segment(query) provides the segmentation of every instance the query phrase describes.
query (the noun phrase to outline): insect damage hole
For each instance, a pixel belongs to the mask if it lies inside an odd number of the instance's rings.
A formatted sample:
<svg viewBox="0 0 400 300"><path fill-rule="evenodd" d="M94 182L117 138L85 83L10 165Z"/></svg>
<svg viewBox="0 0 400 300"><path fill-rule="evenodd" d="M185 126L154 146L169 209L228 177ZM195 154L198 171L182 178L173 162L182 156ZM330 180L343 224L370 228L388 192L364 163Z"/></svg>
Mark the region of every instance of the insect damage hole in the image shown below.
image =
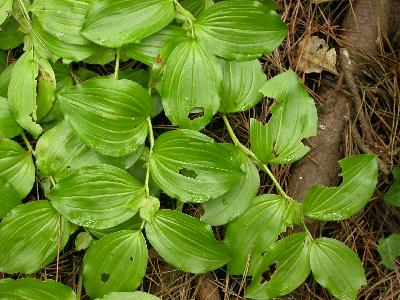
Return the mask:
<svg viewBox="0 0 400 300"><path fill-rule="evenodd" d="M104 283L108 282L110 278L110 274L106 273L102 273L100 277L100 280Z"/></svg>
<svg viewBox="0 0 400 300"><path fill-rule="evenodd" d="M179 174L184 176L187 177L194 179L198 178L196 177L198 176L196 171L184 168L182 168L179 170Z"/></svg>
<svg viewBox="0 0 400 300"><path fill-rule="evenodd" d="M189 112L188 117L191 121L192 120L198 119L204 117L204 113L205 109L202 107L194 107Z"/></svg>

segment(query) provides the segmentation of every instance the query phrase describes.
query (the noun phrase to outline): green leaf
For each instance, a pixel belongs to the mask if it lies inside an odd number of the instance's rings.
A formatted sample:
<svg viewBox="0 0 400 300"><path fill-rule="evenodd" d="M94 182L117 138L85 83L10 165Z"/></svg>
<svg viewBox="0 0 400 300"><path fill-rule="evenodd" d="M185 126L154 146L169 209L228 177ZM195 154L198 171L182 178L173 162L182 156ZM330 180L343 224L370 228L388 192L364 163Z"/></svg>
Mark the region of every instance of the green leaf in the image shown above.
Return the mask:
<svg viewBox="0 0 400 300"><path fill-rule="evenodd" d="M152 101L146 90L138 84L128 80L116 80L109 78L94 78L78 85L67 91L64 91L59 94L59 99L62 109L79 137L91 147L101 154L112 156L124 156L137 150L141 144L143 144L146 138L148 129L146 118L152 113Z"/></svg>
<svg viewBox="0 0 400 300"><path fill-rule="evenodd" d="M231 113L245 111L256 105L263 97L262 93L258 92L266 81L266 76L263 71L261 63L257 60L240 62L230 61L224 59L220 59L220 63L223 75L223 86L221 94L221 104L219 111L223 113Z"/></svg>
<svg viewBox="0 0 400 300"><path fill-rule="evenodd" d="M5 21L12 9L13 1L14 0L5 0L0 3L0 24L1 24Z"/></svg>
<svg viewBox="0 0 400 300"><path fill-rule="evenodd" d="M339 162L342 170L343 181L339 187L329 188L314 185L305 196L303 208L304 215L317 220L328 221L334 221L346 219L355 214L366 205L373 194L377 183L378 171L377 158L373 155L363 155L349 157L344 159Z"/></svg>
<svg viewBox="0 0 400 300"><path fill-rule="evenodd" d="M287 34L287 26L283 23L278 15L273 12L267 10L260 2L243 0L244 1L224 1L217 3L206 10L199 14L195 23L195 33L200 42L217 55L230 60L252 60L257 58L264 54L268 54L278 47Z"/></svg>
<svg viewBox="0 0 400 300"><path fill-rule="evenodd" d="M116 292L108 294L101 298L96 299L98 300L159 300L161 299L157 297L144 292L136 291L134 292Z"/></svg>
<svg viewBox="0 0 400 300"><path fill-rule="evenodd" d="M205 10L213 5L215 5L214 4L213 0L185 0L181 2L182 7L186 9L188 11L194 16L196 16L198 15Z"/></svg>
<svg viewBox="0 0 400 300"><path fill-rule="evenodd" d="M90 5L94 1L90 0L73 1L75 0L54 0L50 1L44 0L35 0L30 7L30 11L34 13L44 30L58 39L58 40L67 44L84 45L89 45L93 43L85 38L80 32Z"/></svg>
<svg viewBox="0 0 400 300"><path fill-rule="evenodd" d="M392 270L396 269L393 263L393 259L399 256L400 256L400 234L395 234L395 233L390 235L390 236L386 238L382 238L379 240L378 251L380 255L382 260L382 264L387 268Z"/></svg>
<svg viewBox="0 0 400 300"><path fill-rule="evenodd" d="M112 292L126 292L134 290L139 287L146 272L147 262L147 248L145 239L140 231L125 230L108 235L91 245L85 255L83 262L83 282L86 291L91 298L101 297Z"/></svg>
<svg viewBox="0 0 400 300"><path fill-rule="evenodd" d="M54 72L51 66L48 61L44 59L41 59L38 61L39 65L39 70L37 80L37 97L36 101L37 109L37 117L40 122L48 113L49 113L53 106L55 100L56 86L56 80Z"/></svg>
<svg viewBox="0 0 400 300"><path fill-rule="evenodd" d="M271 108L272 116L268 123L264 125L254 119L250 119L250 136L251 148L258 158L264 162L279 164L286 164L291 163L299 159L307 153L309 149L300 142L305 138L316 135L317 131L317 111L313 100L308 94L304 85L292 70L290 70L267 81L261 90L264 95L278 100Z"/></svg>
<svg viewBox="0 0 400 300"><path fill-rule="evenodd" d="M366 284L366 280L362 264L359 258L352 250L342 243L334 239L328 238L317 238L312 244L310 254L310 260L312 272L315 279L321 286L327 289L335 297L342 300L355 299L359 289L362 285Z"/></svg>
<svg viewBox="0 0 400 300"><path fill-rule="evenodd" d="M0 224L0 254L0 272L9 273L15 273L19 272L25 274L33 273L44 267L56 257L58 248L62 250L76 227L61 217L48 201L34 201L19 206L15 208L4 218Z"/></svg>
<svg viewBox="0 0 400 300"><path fill-rule="evenodd" d="M32 188L35 180L35 167L32 160L32 156L30 152L25 151L19 144L11 140L4 139L0 139L0 176L4 177L4 179L10 183L16 191L20 197L20 200L24 198L28 195Z"/></svg>
<svg viewBox="0 0 400 300"><path fill-rule="evenodd" d="M8 89L11 77L11 72L15 65L15 63L8 65L6 69L0 74L0 97L7 98L8 94Z"/></svg>
<svg viewBox="0 0 400 300"><path fill-rule="evenodd" d="M8 53L4 51L0 51L0 73L4 71L8 65Z"/></svg>
<svg viewBox="0 0 400 300"><path fill-rule="evenodd" d="M110 228L104 229L89 229L91 234L98 239L110 234L113 233L123 230L139 230L143 222L139 214L137 214L128 220L116 226Z"/></svg>
<svg viewBox="0 0 400 300"><path fill-rule="evenodd" d="M24 37L24 33L23 33L17 29L19 29L19 23L12 17L8 17L2 25L0 25L0 50L6 50L13 49L17 47L21 44L22 44Z"/></svg>
<svg viewBox="0 0 400 300"><path fill-rule="evenodd" d="M94 42L105 47L116 48L120 47L126 44L137 42L150 35L157 32L170 23L174 17L174 5L172 0L99 0L93 2L90 7L83 26L82 33L85 37Z"/></svg>
<svg viewBox="0 0 400 300"><path fill-rule="evenodd" d="M230 259L226 246L221 242L215 239L211 226L192 217L177 211L169 210L161 210L156 213L152 223L145 223L146 235L151 244L160 256L167 262L183 271L193 273L203 273L217 269L227 263Z"/></svg>
<svg viewBox="0 0 400 300"><path fill-rule="evenodd" d="M148 70L138 69L127 69L119 72L119 79L127 79L135 82L141 85L142 87L147 88L148 86L149 81L149 77L150 75Z"/></svg>
<svg viewBox="0 0 400 300"><path fill-rule="evenodd" d="M22 133L22 129L17 123L12 115L7 99L0 97L0 138L12 138Z"/></svg>
<svg viewBox="0 0 400 300"><path fill-rule="evenodd" d="M88 248L92 242L92 237L90 233L85 231L86 232L80 232L77 236L75 240L75 249L78 251L84 250Z"/></svg>
<svg viewBox="0 0 400 300"><path fill-rule="evenodd" d="M19 125L31 133L34 138L36 138L42 133L42 129L40 125L36 123L37 119L36 112L36 87L37 89L36 79L38 75L39 67L38 62L34 60L33 50L30 50L22 55L15 64L15 65L11 73L11 78L8 90L8 100L11 111Z"/></svg>
<svg viewBox="0 0 400 300"><path fill-rule="evenodd" d="M200 218L205 222L213 226L222 225L232 221L243 213L250 206L251 202L256 196L260 183L258 170L250 158L240 150L236 148L236 153L235 157L242 163L242 169L245 173L232 189L223 195L217 198L204 203L205 214ZM226 144L227 149L236 147L234 146Z"/></svg>
<svg viewBox="0 0 400 300"><path fill-rule="evenodd" d="M76 300L76 296L72 289L67 286L52 280L41 281L37 279L25 278L17 280L7 279L0 280L0 299L25 300L36 300L40 299L53 300Z"/></svg>
<svg viewBox="0 0 400 300"><path fill-rule="evenodd" d="M93 43L85 44L74 44L68 43L60 39L57 35L53 35L45 30L44 30L36 16L33 16L32 21L32 26L33 30L30 35L33 44L35 49L41 57L47 58L55 61L62 58L68 62L71 61L75 61L79 62L95 54L99 50L99 46Z"/></svg>
<svg viewBox="0 0 400 300"><path fill-rule="evenodd" d="M400 168L394 168L393 171L394 182L386 193L384 197L384 202L387 204L392 205L398 207L400 207Z"/></svg>
<svg viewBox="0 0 400 300"><path fill-rule="evenodd" d="M179 125L179 127L188 129L199 130L209 123L213 116L217 111L220 104L219 90L221 85L222 76L220 67L214 56L201 46L194 40L188 40L178 44L169 57L165 66L162 87L161 97L165 112L167 116L173 124Z"/></svg>
<svg viewBox="0 0 400 300"><path fill-rule="evenodd" d="M296 233L274 243L263 257L257 266L251 285L246 289L245 298L268 300L290 293L303 283L310 273L310 264L309 260L310 254L310 241L305 233ZM262 276L274 262L276 265L276 269L271 276L269 282L261 283Z"/></svg>
<svg viewBox="0 0 400 300"><path fill-rule="evenodd" d="M22 204L20 195L18 193L10 183L2 176L0 178L0 196L1 194L0 203L0 218L2 218L6 216L13 208L21 204Z"/></svg>
<svg viewBox="0 0 400 300"><path fill-rule="evenodd" d="M144 188L138 181L121 169L108 165L84 166L74 172L68 177L61 179L51 191L48 196L55 208L73 223L82 226L90 228L103 229L109 228L118 225L131 218L136 214L136 211L129 209L127 205L139 201L144 195Z"/></svg>
<svg viewBox="0 0 400 300"><path fill-rule="evenodd" d="M44 133L37 142L35 151L36 155L36 163L41 177L52 176L57 181L62 178L66 177L76 170L84 166L101 164L100 156L80 140L78 138L67 121L63 121L50 130Z"/></svg>
<svg viewBox="0 0 400 300"><path fill-rule="evenodd" d="M167 44L172 41L178 38L185 37L186 35L186 31L179 27L173 25L169 25L156 33L144 39L138 43L129 44L124 46L123 49L124 52L129 58L140 61L150 66L157 63L157 59L161 53L162 48Z"/></svg>
<svg viewBox="0 0 400 300"><path fill-rule="evenodd" d="M228 264L228 273L232 275L239 275L243 274L247 264L249 268L248 274L253 274L255 267L261 256L278 237L279 233L285 229L282 223L286 207L285 199L277 195L263 195L257 197L252 201L248 210L244 212L241 216L228 225L226 230L225 241L234 258Z"/></svg>
<svg viewBox="0 0 400 300"><path fill-rule="evenodd" d="M85 59L84 62L91 64L95 64L104 65L111 62L115 59L115 53L114 49L107 48L101 47L95 54Z"/></svg>
<svg viewBox="0 0 400 300"><path fill-rule="evenodd" d="M163 134L158 137L154 145L153 154L150 159L150 170L152 177L162 190L172 198L176 198L183 202L205 202L213 198L221 196L230 190L239 180L245 174L241 169L241 162L236 156L237 152L235 150L216 143L210 138L200 133L189 130L174 130Z"/></svg>

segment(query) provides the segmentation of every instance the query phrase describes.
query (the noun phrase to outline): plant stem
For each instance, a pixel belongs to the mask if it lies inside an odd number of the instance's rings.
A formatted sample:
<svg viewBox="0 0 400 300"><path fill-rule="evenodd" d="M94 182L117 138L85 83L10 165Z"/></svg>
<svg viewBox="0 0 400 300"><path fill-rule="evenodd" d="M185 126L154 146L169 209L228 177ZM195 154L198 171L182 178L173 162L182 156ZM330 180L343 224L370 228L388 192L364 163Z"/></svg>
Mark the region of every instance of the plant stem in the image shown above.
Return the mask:
<svg viewBox="0 0 400 300"><path fill-rule="evenodd" d="M22 130L21 135L25 144L29 151L30 152L35 156L35 151L34 151L32 146L31 145L24 132Z"/></svg>
<svg viewBox="0 0 400 300"><path fill-rule="evenodd" d="M191 36L194 40L195 39L195 35L194 31L193 20L195 19L193 15L183 7L181 5L177 0L173 0L176 6L178 11L186 18L190 26L191 32Z"/></svg>
<svg viewBox="0 0 400 300"><path fill-rule="evenodd" d="M30 22L29 12L28 11L26 7L23 2L23 0L18 0L20 6L23 13L25 19Z"/></svg>
<svg viewBox="0 0 400 300"><path fill-rule="evenodd" d="M118 77L120 64L120 49L119 47L116 51L116 59L115 64L114 79L116 79L117 81Z"/></svg>
<svg viewBox="0 0 400 300"><path fill-rule="evenodd" d="M150 143L149 150L149 161L151 157L153 152L154 142L154 135L152 125L151 118L149 115L146 120L147 120L148 127L148 131L149 145ZM146 175L145 182L145 188L147 196L150 196L149 184L150 170L150 162L148 162L147 165Z"/></svg>
<svg viewBox="0 0 400 300"><path fill-rule="evenodd" d="M79 300L81 299L82 290L83 280L83 265L81 264L79 273L79 277L76 291L76 299Z"/></svg>
<svg viewBox="0 0 400 300"><path fill-rule="evenodd" d="M280 193L281 195L287 199L292 200L285 192L273 174L269 169L266 164L265 164L260 160L257 157L254 153L240 142L236 136L226 116L227 115L222 115L225 125L232 140L237 147L254 161L257 166L269 176Z"/></svg>

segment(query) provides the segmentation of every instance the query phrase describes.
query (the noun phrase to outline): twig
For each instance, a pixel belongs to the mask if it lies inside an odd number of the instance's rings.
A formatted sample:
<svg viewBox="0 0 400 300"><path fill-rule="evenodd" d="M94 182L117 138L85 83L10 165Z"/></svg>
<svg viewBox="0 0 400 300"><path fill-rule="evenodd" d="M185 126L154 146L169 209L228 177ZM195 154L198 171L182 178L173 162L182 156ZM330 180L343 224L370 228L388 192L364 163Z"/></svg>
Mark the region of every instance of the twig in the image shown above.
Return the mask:
<svg viewBox="0 0 400 300"><path fill-rule="evenodd" d="M371 132L370 127L368 123L362 107L363 106L361 98L353 76L352 62L350 59L348 51L345 48L340 49L342 64L342 68L346 82L350 90L352 97L352 103L354 107L354 118L355 122L358 118L363 135L364 139L369 142L374 141Z"/></svg>

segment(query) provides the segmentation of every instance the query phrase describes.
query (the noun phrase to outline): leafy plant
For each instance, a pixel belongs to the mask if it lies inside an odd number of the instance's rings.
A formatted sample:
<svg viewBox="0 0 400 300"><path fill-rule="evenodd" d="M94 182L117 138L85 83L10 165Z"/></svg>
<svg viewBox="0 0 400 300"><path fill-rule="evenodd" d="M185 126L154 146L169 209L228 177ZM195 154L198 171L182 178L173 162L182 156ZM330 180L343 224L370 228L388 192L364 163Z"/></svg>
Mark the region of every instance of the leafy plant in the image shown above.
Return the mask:
<svg viewBox="0 0 400 300"><path fill-rule="evenodd" d="M284 39L288 29L276 13L274 2L244 0L232 1L192 0L119 0L79 1L5 0L0 6L0 49L5 50L23 44L24 53L14 63L7 66L7 56L1 51L0 100L0 178L2 195L0 213L0 271L6 273L34 274L55 259L73 237L77 250L87 249L84 256L82 277L76 291L57 282L28 279L0 280L0 297L16 299L79 299L83 286L90 297L100 299L157 299L137 290L145 274L147 263L147 240L165 261L184 271L202 274L226 265L230 275L253 275L252 283L246 291L246 298L269 299L290 293L312 273L317 281L339 299L355 299L358 290L366 281L361 262L355 253L341 242L323 237L314 238L307 229L303 218L325 221L339 221L356 214L368 201L374 191L378 174L376 157L369 155L359 155L341 160L343 182L339 187L331 188L315 186L307 193L303 204L287 195L267 165L294 163L310 150L301 142L317 132L317 115L314 102L297 76L289 70L267 81L258 58L273 51ZM275 99L267 125L252 118L249 133L251 150L239 142L226 114L246 111L259 103L264 96ZM222 144L199 132L212 121L218 112L221 116L234 144ZM170 122L180 128L154 136L152 119L163 110ZM269 175L280 194L256 195L260 184L258 169ZM205 212L200 220L181 212L183 203L196 203L204 206ZM81 66L93 64L109 64L115 59L114 75L100 75ZM138 60L149 66L147 70L120 70L120 61ZM34 186L36 176L47 199L33 201L25 199ZM212 226L228 224L224 241L215 239ZM279 238L286 228L300 225L303 232ZM178 210L164 209L164 198L176 199ZM275 263L276 267L268 282L262 282L262 276Z"/></svg>

